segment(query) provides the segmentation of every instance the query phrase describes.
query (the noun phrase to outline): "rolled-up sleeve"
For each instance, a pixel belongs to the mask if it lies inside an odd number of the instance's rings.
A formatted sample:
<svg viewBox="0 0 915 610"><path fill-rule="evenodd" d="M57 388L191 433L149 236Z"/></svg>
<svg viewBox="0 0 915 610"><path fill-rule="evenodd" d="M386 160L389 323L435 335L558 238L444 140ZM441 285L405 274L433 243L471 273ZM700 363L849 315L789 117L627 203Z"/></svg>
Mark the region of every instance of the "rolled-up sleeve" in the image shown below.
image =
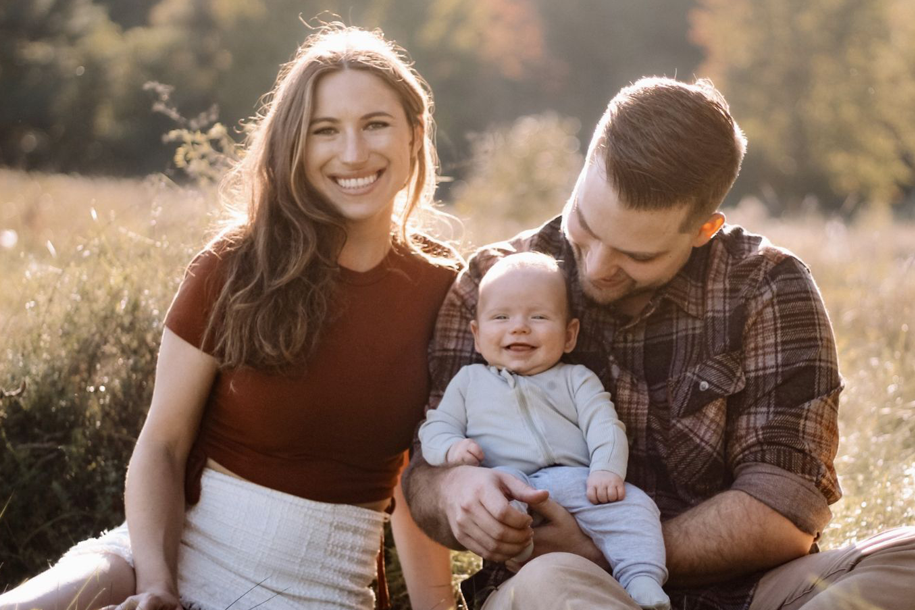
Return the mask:
<svg viewBox="0 0 915 610"><path fill-rule="evenodd" d="M728 417L727 457L734 480L731 488L745 492L783 515L807 533L817 536L832 516L828 506L840 498L841 493L834 465L838 444L837 412L839 396L843 387L832 328L819 292L807 268L795 258L787 257L773 267L761 278L754 295L748 299L744 344L745 389L728 408L735 417Z"/></svg>

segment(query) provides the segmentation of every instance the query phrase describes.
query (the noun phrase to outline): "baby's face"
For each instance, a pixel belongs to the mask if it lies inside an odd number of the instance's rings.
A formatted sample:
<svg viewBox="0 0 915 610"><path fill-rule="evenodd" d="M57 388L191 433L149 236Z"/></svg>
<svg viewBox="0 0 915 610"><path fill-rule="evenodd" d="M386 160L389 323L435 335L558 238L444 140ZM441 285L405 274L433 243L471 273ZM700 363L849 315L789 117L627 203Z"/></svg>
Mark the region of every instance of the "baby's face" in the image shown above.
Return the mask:
<svg viewBox="0 0 915 610"><path fill-rule="evenodd" d="M476 348L489 364L522 375L533 375L547 370L559 361L563 353L571 351L575 345L578 329L578 319L569 320L564 281L560 273L533 268L516 268L508 270L489 281L485 279L481 286L476 319L471 324Z"/></svg>

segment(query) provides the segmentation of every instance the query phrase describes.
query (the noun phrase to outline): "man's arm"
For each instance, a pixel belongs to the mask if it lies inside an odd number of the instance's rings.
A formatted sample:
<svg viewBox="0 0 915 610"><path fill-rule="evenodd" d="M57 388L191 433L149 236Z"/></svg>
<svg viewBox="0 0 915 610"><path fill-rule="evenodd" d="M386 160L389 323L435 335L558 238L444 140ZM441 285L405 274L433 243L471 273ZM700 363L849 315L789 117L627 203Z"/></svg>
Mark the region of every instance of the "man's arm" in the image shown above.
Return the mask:
<svg viewBox="0 0 915 610"><path fill-rule="evenodd" d="M404 493L415 522L434 540L450 548L471 550L489 560L505 561L519 554L527 545L533 535L531 527L532 518L512 507L508 500L517 499L530 504L536 504L548 498L548 492L533 489L507 473L474 466L430 467L419 454L414 456L408 469L404 474Z"/></svg>
<svg viewBox="0 0 915 610"><path fill-rule="evenodd" d="M726 580L748 573L776 566L807 554L814 540L812 535L802 532L789 520L761 502L742 492L728 490L674 518L662 523L670 584L676 586L697 586Z"/></svg>

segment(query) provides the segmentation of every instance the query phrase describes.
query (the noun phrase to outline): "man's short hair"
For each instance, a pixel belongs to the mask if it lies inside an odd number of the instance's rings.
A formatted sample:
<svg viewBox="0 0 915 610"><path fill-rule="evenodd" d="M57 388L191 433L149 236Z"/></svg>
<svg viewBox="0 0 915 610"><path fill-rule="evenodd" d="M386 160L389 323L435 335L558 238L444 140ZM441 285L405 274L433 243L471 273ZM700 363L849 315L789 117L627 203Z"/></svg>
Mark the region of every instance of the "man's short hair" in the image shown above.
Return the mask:
<svg viewBox="0 0 915 610"><path fill-rule="evenodd" d="M649 77L641 79L620 91L610 102L597 128L589 151L588 162L603 162L607 178L619 194L623 204L631 209L656 210L688 205L692 208L684 224L691 225L703 221L717 209L736 179L746 148L746 138L731 115L726 101L709 80L700 78L693 85L662 77ZM681 230L690 230L692 226L683 226Z"/></svg>

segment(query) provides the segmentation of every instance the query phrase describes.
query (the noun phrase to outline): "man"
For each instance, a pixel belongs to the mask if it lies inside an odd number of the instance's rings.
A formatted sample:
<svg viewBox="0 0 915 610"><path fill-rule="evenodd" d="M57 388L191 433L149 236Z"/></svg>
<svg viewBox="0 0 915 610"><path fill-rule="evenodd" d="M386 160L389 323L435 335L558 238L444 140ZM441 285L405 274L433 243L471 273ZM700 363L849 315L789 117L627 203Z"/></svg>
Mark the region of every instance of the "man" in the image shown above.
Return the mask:
<svg viewBox="0 0 915 610"><path fill-rule="evenodd" d="M799 259L736 226L726 226L718 208L736 178L746 143L723 98L707 80L690 85L653 77L626 87L612 100L593 137L582 173L562 215L540 228L478 252L453 287L440 313L431 363L435 391L430 406L434 407L448 381L462 365L478 361L470 329L479 279L496 259L516 250L541 250L564 262L573 308L581 323L578 345L568 360L594 369L612 395L631 442L628 481L648 492L661 510L670 579L667 585L674 608L746 609L867 607L910 608L915 595L915 528L899 529L853 548L810 555L840 493L833 462L838 442L836 411L842 386L831 325L813 279ZM431 468L417 452L404 478L408 502L418 523L434 538L454 548L466 548L501 563L519 554L533 536L535 556L513 576L504 566L489 564L463 586L472 608L638 608L606 571L606 562L563 509L538 492L494 471L475 467ZM512 497L528 503L549 522L532 530L530 518L507 504Z"/></svg>

